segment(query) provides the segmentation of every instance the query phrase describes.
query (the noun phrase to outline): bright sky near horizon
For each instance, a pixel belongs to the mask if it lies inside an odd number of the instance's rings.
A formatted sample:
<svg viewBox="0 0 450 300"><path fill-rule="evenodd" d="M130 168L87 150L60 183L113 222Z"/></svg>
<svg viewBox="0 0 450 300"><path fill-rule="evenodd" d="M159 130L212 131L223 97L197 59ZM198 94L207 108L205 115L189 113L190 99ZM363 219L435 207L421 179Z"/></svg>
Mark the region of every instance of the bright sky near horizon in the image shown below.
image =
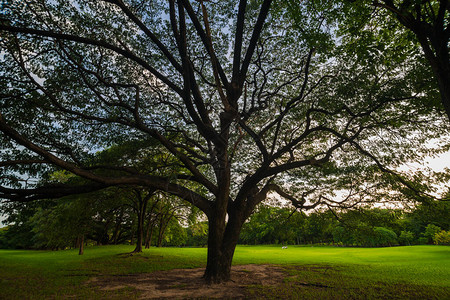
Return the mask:
<svg viewBox="0 0 450 300"><path fill-rule="evenodd" d="M450 151L443 153L435 157L425 157L423 162L418 162L406 164L402 167L399 169L402 171L420 169L424 167L428 167L434 171L438 172L442 172L445 168L449 168L450 170Z"/></svg>
<svg viewBox="0 0 450 300"><path fill-rule="evenodd" d="M450 151L445 153L444 153L438 157L434 158L430 158L426 160L428 163L430 168L436 171L443 171L445 167L446 168L450 168Z"/></svg>

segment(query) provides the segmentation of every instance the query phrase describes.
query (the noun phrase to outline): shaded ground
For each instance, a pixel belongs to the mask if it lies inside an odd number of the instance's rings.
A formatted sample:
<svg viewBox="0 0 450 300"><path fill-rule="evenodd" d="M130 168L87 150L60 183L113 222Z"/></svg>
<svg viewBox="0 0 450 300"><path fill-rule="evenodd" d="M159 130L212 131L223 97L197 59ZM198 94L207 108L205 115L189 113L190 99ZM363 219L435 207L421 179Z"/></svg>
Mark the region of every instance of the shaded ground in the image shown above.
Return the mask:
<svg viewBox="0 0 450 300"><path fill-rule="evenodd" d="M191 269L178 269L166 271L159 271L151 273L115 276L105 276L95 277L89 280L88 284L98 289L105 291L110 291L133 288L137 291L141 299L178 298L242 298L246 296L246 287L254 285L274 286L282 283L287 274L280 267L271 265L241 265L232 267L231 274L232 281L220 284L212 285L206 285L202 277L205 268Z"/></svg>

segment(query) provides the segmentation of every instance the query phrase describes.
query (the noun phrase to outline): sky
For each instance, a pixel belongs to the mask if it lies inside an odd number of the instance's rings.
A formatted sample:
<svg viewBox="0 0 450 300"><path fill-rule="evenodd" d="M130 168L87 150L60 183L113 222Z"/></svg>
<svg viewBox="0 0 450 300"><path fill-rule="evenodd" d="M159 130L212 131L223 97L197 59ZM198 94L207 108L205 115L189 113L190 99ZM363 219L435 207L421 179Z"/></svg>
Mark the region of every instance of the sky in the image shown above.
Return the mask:
<svg viewBox="0 0 450 300"><path fill-rule="evenodd" d="M429 158L425 159L425 165L432 169L434 171L439 172L443 172L446 168L450 170L450 151L445 153L444 153L437 157L433 158ZM442 193L450 188L450 186L440 186L438 190L438 194L442 194ZM416 167L414 165L418 166L416 165L418 164L413 164L412 167ZM443 196L441 195L435 195L438 196Z"/></svg>
<svg viewBox="0 0 450 300"><path fill-rule="evenodd" d="M450 168L450 151L443 154L438 157L434 158L430 158L426 159L426 162L430 168L436 171L443 171L445 167L446 168Z"/></svg>

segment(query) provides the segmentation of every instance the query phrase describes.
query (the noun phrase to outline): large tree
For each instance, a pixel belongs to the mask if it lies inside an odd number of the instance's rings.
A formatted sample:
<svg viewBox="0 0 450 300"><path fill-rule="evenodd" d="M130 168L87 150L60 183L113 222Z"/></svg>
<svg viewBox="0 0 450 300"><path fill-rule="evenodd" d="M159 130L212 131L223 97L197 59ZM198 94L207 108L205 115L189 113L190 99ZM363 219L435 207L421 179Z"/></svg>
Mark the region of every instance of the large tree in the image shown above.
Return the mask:
<svg viewBox="0 0 450 300"><path fill-rule="evenodd" d="M425 139L441 134L446 128L437 129L441 120L437 117L431 122L421 116L434 113L415 100L427 94L413 86L414 65L407 60L393 66L382 64L383 54L373 57L371 64L361 65L350 56L326 57L316 53L315 47L303 41L303 32L277 10L272 11L273 1L132 1L113 0L101 1L10 1L3 4L0 25L1 37L0 110L1 166L6 175L1 177L0 197L13 201L29 201L97 190L113 186L140 186L150 190L159 190L181 198L202 210L208 218L208 256L205 277L209 283L229 280L232 259L241 228L254 209L270 192L277 193L300 208L314 207L332 197L334 188L350 191L347 200L358 194L361 202L377 186L368 184L380 178L374 174L381 165L386 174L392 175L388 168L417 157ZM172 158L165 168L171 172L152 174L134 168L132 161L123 160L100 164L91 158L96 151L124 141L145 141L151 139L163 147ZM85 179L83 184L33 185L23 174L38 175L43 171L63 169Z"/></svg>

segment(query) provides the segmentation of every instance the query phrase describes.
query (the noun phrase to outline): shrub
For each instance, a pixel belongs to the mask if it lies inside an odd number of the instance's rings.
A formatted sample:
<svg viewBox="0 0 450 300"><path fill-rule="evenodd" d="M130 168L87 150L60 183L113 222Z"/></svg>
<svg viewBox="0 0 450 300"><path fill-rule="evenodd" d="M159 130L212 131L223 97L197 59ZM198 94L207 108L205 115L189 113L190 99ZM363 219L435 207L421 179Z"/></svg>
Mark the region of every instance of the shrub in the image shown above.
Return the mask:
<svg viewBox="0 0 450 300"><path fill-rule="evenodd" d="M403 245L411 245L411 243L414 239L414 234L410 231L401 231L400 235L398 239L400 244Z"/></svg>
<svg viewBox="0 0 450 300"><path fill-rule="evenodd" d="M353 243L353 239L352 234L350 231L345 228L341 226L338 226L334 228L332 232L333 237L333 241L339 245L350 245Z"/></svg>
<svg viewBox="0 0 450 300"><path fill-rule="evenodd" d="M439 245L449 245L450 243L450 231L445 231L443 230L435 234L433 238L434 244Z"/></svg>
<svg viewBox="0 0 450 300"><path fill-rule="evenodd" d="M387 228L383 227L375 227L374 230L375 235L375 239L374 241L376 246L392 246L392 245L397 243L397 236L395 232Z"/></svg>
<svg viewBox="0 0 450 300"><path fill-rule="evenodd" d="M420 245L424 245L428 243L428 238L424 237L420 237L417 239L417 243Z"/></svg>
<svg viewBox="0 0 450 300"><path fill-rule="evenodd" d="M441 231L441 228L433 224L428 224L425 229L425 231L423 235L428 239L428 243L433 243L434 236Z"/></svg>

